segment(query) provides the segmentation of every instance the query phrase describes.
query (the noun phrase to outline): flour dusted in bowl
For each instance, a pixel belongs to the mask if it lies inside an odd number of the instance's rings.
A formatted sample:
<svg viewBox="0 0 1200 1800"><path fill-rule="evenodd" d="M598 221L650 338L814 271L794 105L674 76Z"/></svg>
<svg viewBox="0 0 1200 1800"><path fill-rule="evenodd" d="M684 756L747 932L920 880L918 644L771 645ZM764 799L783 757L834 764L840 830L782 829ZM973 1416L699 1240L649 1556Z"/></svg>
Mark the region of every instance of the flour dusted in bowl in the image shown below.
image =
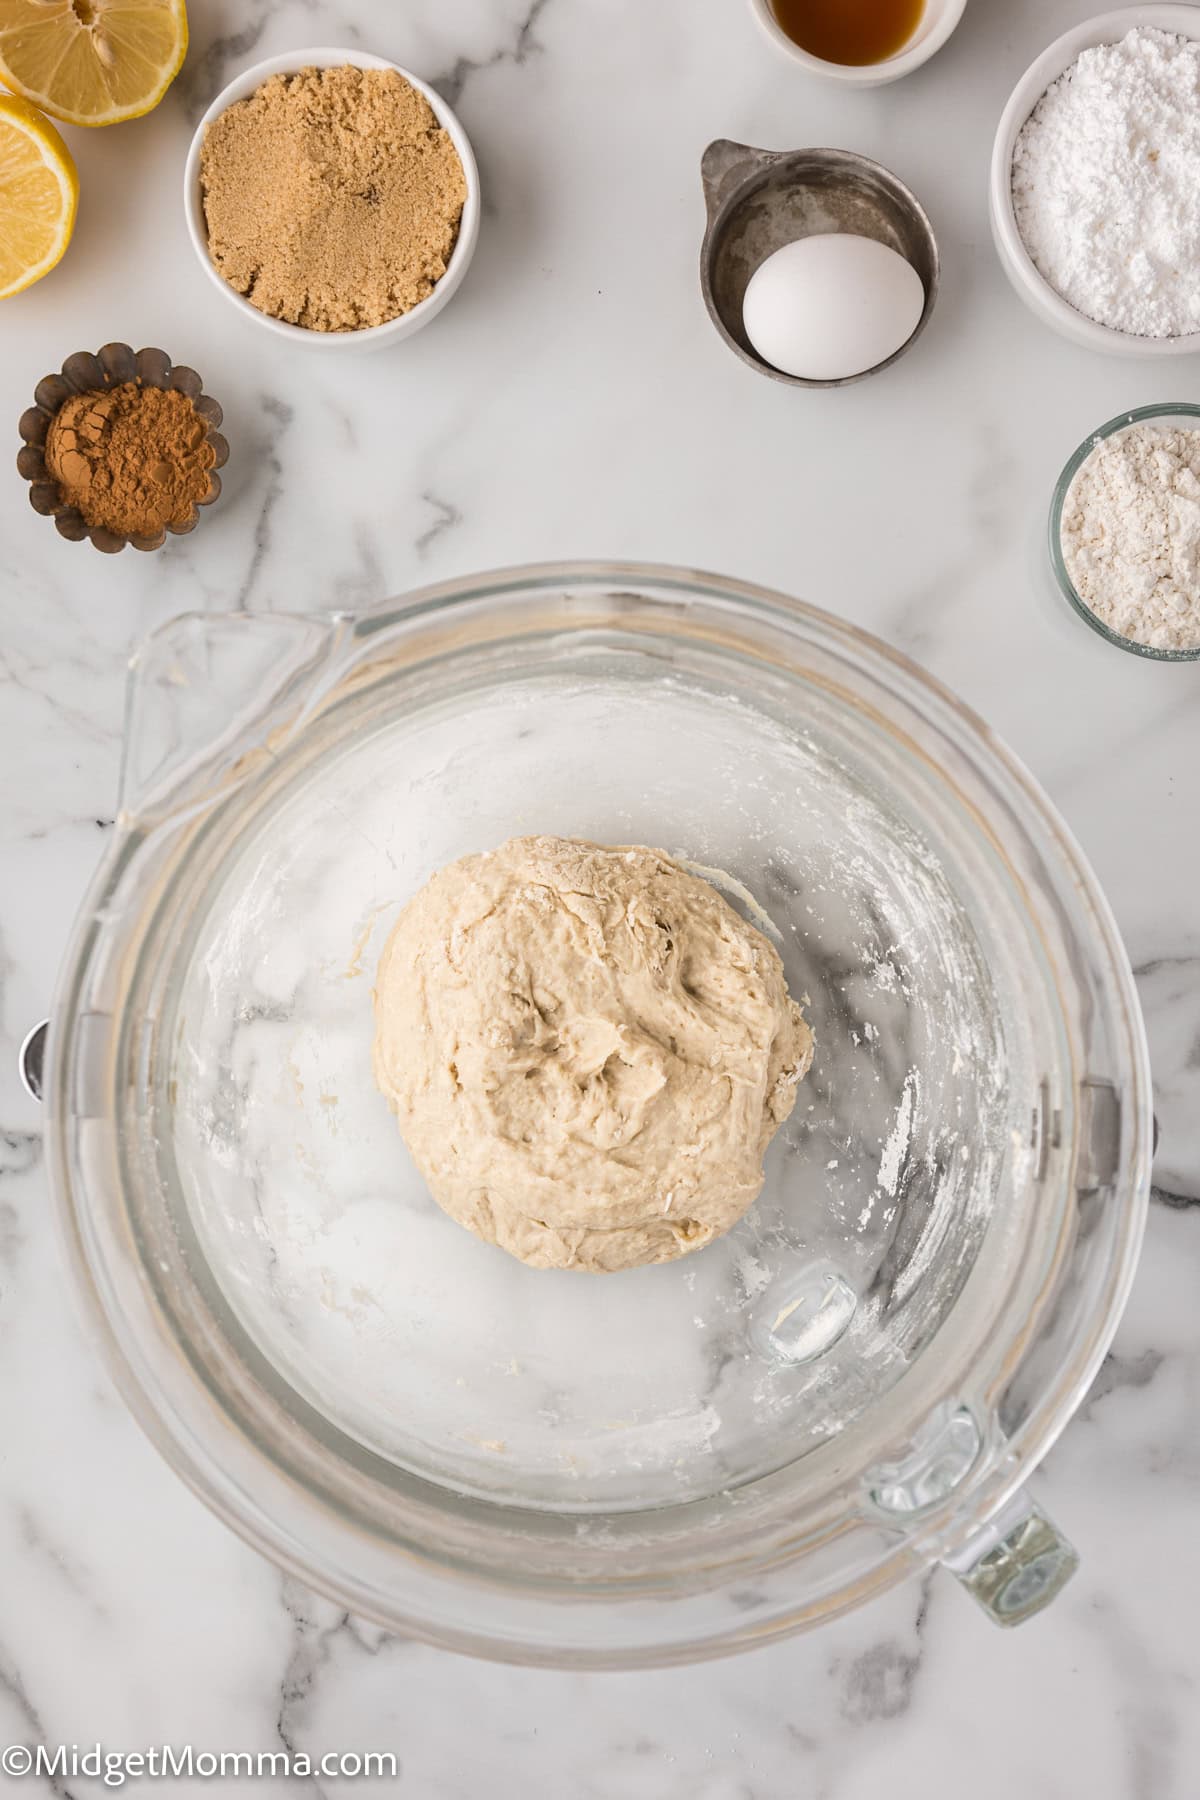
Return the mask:
<svg viewBox="0 0 1200 1800"><path fill-rule="evenodd" d="M1182 650L1200 645L1200 431L1141 423L1099 440L1076 473L1063 503L1060 536L1064 565L1077 594L1104 625L1131 642L1158 649Z"/></svg>
<svg viewBox="0 0 1200 1800"><path fill-rule="evenodd" d="M1136 27L1117 42L1087 49L1047 90L1018 134L1012 164L1012 192L1017 229L1039 273L1076 311L1105 326L1139 336L1165 339L1200 330L1200 43L1159 30Z"/></svg>

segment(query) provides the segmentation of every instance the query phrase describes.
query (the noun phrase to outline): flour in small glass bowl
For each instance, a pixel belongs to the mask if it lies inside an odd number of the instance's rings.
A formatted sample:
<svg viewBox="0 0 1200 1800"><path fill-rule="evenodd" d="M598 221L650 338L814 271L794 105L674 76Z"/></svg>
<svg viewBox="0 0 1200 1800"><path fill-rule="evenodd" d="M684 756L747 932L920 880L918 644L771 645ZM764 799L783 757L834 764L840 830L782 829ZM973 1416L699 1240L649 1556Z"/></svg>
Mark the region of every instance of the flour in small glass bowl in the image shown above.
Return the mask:
<svg viewBox="0 0 1200 1800"><path fill-rule="evenodd" d="M1012 165L1012 196L1018 232L1038 271L1063 300L1085 316L1106 327L1150 339L1175 337L1200 330L1200 42L1155 29L1135 27L1117 42L1087 49L1044 93L1017 136Z"/></svg>
<svg viewBox="0 0 1200 1800"><path fill-rule="evenodd" d="M1200 647L1200 430L1140 422L1098 439L1074 475L1063 501L1059 533L1063 565L1076 594L1102 624L1130 642L1157 650L1182 651Z"/></svg>

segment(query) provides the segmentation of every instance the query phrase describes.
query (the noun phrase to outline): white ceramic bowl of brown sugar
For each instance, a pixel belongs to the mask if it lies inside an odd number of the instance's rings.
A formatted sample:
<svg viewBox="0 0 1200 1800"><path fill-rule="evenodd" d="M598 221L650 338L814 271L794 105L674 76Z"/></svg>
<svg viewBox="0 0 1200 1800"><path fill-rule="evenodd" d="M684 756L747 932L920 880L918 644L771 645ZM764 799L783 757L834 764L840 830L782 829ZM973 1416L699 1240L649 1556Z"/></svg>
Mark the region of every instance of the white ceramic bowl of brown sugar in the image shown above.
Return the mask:
<svg viewBox="0 0 1200 1800"><path fill-rule="evenodd" d="M471 145L456 114L433 88L406 69L372 53L335 48L305 48L261 61L240 74L217 95L200 121L191 143L184 173L184 203L187 228L199 262L216 287L239 312L280 339L306 345L344 351L383 347L420 330L442 310L463 281L477 242L481 211L479 174ZM256 93L272 76L342 68L394 71L425 99L456 151L465 182L465 195L456 238L442 273L424 299L380 323L328 328L292 322L255 304L234 286L213 260L202 186L202 156L209 125L232 106Z"/></svg>

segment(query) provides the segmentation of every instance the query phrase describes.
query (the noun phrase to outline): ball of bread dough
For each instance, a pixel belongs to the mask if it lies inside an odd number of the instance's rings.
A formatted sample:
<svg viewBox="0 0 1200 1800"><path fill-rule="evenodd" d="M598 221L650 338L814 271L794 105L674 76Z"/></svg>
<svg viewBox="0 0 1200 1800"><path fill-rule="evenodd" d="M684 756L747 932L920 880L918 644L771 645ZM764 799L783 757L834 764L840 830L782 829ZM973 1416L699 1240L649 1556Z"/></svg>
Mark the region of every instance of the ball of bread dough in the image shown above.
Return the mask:
<svg viewBox="0 0 1200 1800"><path fill-rule="evenodd" d="M375 996L374 1073L435 1199L453 1219L532 1266L609 1272L667 1260L700 1248L737 1222L763 1186L763 1151L794 1105L797 1085L810 1065L813 1041L774 947L706 882L658 850L529 836L443 867L401 912L380 959Z"/></svg>

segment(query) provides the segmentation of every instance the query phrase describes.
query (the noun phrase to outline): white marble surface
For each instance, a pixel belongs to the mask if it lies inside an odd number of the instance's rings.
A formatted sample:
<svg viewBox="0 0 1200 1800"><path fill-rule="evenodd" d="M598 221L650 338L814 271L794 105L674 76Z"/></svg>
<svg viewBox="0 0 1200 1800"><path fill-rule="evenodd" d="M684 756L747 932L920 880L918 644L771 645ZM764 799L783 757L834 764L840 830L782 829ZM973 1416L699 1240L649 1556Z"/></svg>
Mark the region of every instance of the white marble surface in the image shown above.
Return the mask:
<svg viewBox="0 0 1200 1800"><path fill-rule="evenodd" d="M911 79L869 94L828 88L800 74L761 37L743 0L341 0L193 0L193 47L178 85L149 120L97 134L71 133L83 180L77 239L57 272L0 312L0 411L14 423L38 378L74 349L125 337L195 364L226 408L227 494L195 535L152 557L107 559L58 539L11 471L0 487L0 842L0 1738L138 1748L165 1740L210 1748L392 1749L413 1800L579 1796L579 1800L843 1800L971 1793L973 1800L1190 1800L1200 1787L1198 1591L1200 1284L1200 734L1196 668L1143 665L1091 637L1050 589L1041 546L1045 508L1061 462L1086 432L1123 406L1196 396L1197 366L1101 359L1056 339L1029 316L1001 277L986 228L985 183L992 128L1013 80L1050 38L1091 11L1083 0L972 0L950 46ZM147 1446L82 1337L49 1220L37 1109L16 1084L14 1047L49 1002L59 952L115 809L125 655L143 632L185 607L364 604L430 579L512 561L576 555L637 556L697 564L770 583L840 611L918 658L981 710L1041 777L1092 857L1124 930L1147 1013L1163 1136L1148 1241L1129 1312L1093 1396L1040 1475L1038 1490L1084 1552L1084 1570L1052 1611L1015 1634L995 1632L943 1578L811 1637L723 1664L648 1676L566 1676L470 1664L364 1627L296 1589L210 1517ZM483 238L465 288L431 330L379 358L325 358L283 348L226 309L191 258L178 192L192 122L216 88L247 62L293 46L337 42L371 47L432 78L460 106L487 184ZM699 152L718 135L775 146L833 142L881 157L914 185L941 235L944 290L917 350L881 379L832 394L801 394L753 376L717 341L698 298ZM29 1781L23 1791L99 1792L99 1783ZM299 1779L262 1782L258 1794L319 1792Z"/></svg>

